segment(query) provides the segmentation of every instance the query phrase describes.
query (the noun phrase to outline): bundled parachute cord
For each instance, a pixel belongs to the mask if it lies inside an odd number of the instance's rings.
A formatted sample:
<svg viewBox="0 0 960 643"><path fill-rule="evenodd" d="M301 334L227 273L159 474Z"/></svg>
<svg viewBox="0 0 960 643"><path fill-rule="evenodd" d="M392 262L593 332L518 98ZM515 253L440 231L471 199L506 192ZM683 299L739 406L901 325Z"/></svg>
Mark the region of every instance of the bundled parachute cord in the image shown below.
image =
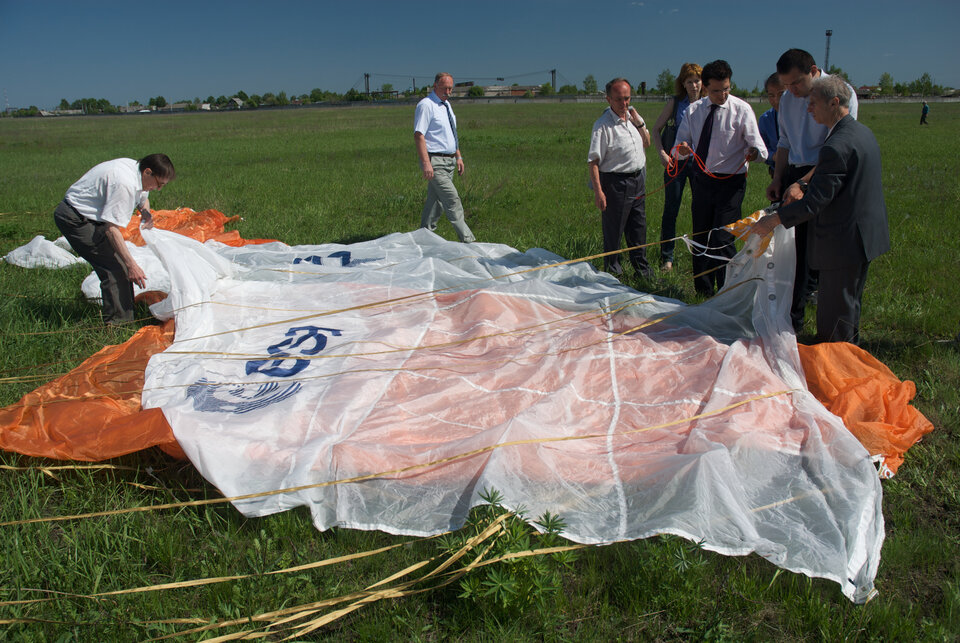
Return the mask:
<svg viewBox="0 0 960 643"><path fill-rule="evenodd" d="M491 452L507 447L601 439L607 440L609 432L601 433L538 438L500 442L446 457L389 470L270 491L235 496L128 508L63 516L52 516L0 522L1 527L84 519L117 515L229 503L354 483L394 476L439 466ZM643 433L688 424L702 419L721 415L757 401L793 394L800 391L796 389L784 389L778 391L756 394L723 407L649 426L615 432L617 436L637 435ZM397 370L393 369L362 369L367 370Z"/></svg>

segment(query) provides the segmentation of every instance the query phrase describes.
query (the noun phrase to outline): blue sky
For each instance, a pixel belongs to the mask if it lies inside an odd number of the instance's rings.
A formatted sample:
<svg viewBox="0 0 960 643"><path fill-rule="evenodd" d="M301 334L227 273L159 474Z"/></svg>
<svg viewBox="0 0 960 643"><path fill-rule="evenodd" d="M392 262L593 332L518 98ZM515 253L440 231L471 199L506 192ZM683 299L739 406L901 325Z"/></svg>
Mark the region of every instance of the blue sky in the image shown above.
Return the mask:
<svg viewBox="0 0 960 643"><path fill-rule="evenodd" d="M829 63L841 66L856 84L876 84L883 71L906 83L927 71L938 84L960 88L960 50L955 33L960 23L960 2L953 0L758 2L690 0L609 0L603 3L575 0L344 2L277 0L269 2L202 0L110 3L16 0L0 0L0 87L9 106L48 108L83 97L106 98L117 105L161 95L169 101L237 92L302 94L316 87L342 92L356 85L361 91L364 72L372 74L371 89L390 82L397 89L429 84L435 71L450 71L457 80L538 84L548 81L550 68L558 70L558 84L579 84L590 73L602 84L616 75L653 86L661 69L676 71L685 60L702 63L722 57L732 65L736 84L751 88L773 71L779 54L792 46L806 49L823 64L826 29L833 29Z"/></svg>

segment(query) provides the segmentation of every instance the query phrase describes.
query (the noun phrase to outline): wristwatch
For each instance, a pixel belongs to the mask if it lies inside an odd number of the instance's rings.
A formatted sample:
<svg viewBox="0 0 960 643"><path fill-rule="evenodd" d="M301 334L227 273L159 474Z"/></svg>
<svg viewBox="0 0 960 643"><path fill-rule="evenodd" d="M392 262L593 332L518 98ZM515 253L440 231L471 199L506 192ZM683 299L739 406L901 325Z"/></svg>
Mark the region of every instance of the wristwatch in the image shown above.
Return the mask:
<svg viewBox="0 0 960 643"><path fill-rule="evenodd" d="M799 187L803 193L807 193L806 192L808 188L808 182L801 180L799 180L796 182Z"/></svg>

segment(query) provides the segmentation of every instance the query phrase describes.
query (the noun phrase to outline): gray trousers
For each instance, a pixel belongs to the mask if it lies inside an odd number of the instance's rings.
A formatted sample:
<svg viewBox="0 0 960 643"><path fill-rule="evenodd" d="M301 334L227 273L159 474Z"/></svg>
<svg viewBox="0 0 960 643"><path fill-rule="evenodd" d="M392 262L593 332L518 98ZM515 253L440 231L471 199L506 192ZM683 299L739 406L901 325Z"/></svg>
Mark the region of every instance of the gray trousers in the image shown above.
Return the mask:
<svg viewBox="0 0 960 643"><path fill-rule="evenodd" d="M452 157L431 156L430 161L434 171L434 178L428 182L428 188L426 200L421 215L421 227L435 232L441 213L445 213L455 230L461 242L472 242L476 239L464 219L464 211L457 191L453 183L453 177L457 166L456 159Z"/></svg>
<svg viewBox="0 0 960 643"><path fill-rule="evenodd" d="M133 286L127 277L125 269L106 235L107 224L94 222L81 215L64 200L55 209L54 218L57 226L76 253L91 264L101 282L102 314L103 321L108 324L130 322L134 320L134 295Z"/></svg>

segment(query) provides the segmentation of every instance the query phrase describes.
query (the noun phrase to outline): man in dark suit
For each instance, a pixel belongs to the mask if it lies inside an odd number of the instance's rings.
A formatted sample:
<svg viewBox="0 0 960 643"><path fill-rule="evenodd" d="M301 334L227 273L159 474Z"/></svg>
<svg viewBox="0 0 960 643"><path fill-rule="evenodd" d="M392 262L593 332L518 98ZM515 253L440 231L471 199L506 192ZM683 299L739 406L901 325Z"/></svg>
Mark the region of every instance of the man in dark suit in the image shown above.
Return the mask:
<svg viewBox="0 0 960 643"><path fill-rule="evenodd" d="M849 115L850 88L839 77L831 76L816 80L810 94L808 110L817 122L831 129L820 151L815 170L808 184L799 183L804 197L781 206L777 212L761 219L751 230L751 234L768 235L779 223L789 228L808 221L807 256L811 267L820 271L820 281L817 314L817 341L844 341L859 344L859 323L862 295L870 261L890 249L887 217L881 182L881 158L878 144L871 131Z"/></svg>

